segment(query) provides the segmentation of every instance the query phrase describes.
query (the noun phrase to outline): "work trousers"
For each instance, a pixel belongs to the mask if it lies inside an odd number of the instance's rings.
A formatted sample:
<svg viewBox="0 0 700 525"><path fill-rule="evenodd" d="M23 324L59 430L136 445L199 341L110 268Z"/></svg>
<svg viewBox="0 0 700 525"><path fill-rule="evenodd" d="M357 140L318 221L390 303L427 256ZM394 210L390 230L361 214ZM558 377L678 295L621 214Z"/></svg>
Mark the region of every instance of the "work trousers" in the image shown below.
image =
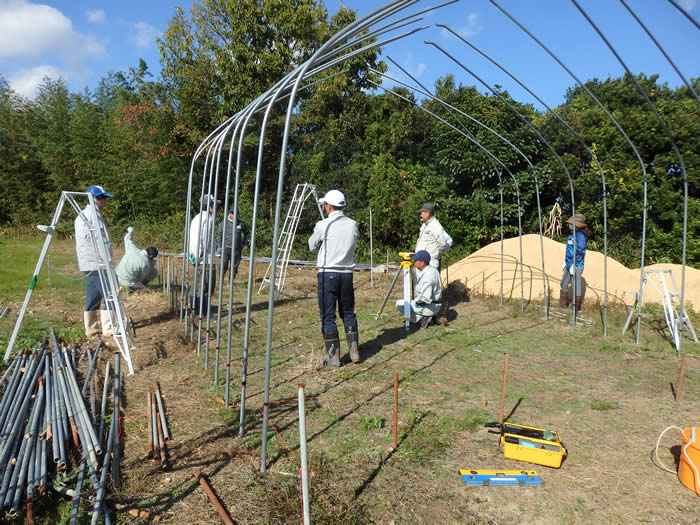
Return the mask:
<svg viewBox="0 0 700 525"><path fill-rule="evenodd" d="M582 276L583 268L579 267L575 267L575 276L571 275L569 268L564 268L560 286L562 292L567 292L569 285L573 285L572 278L575 277L576 295L581 296L582 294Z"/></svg>
<svg viewBox="0 0 700 525"><path fill-rule="evenodd" d="M196 276L196 288L193 290L191 306L197 316L199 313L199 307L201 302L202 308L202 313L206 314L209 303L209 296L214 291L216 280L216 269L207 264L200 263L193 266L194 272L193 272ZM203 284L203 290L200 302L200 292L202 289L202 282ZM209 280L210 274L210 268L212 273L212 281ZM193 286L195 282L194 275L193 276Z"/></svg>
<svg viewBox="0 0 700 525"><path fill-rule="evenodd" d="M228 271L232 256L232 250L224 250L222 254L222 261L223 265L222 268L222 275L226 275L227 270ZM237 274L238 268L240 264L241 258L241 254L240 252L236 254L233 265L233 270L234 278Z"/></svg>
<svg viewBox="0 0 700 525"><path fill-rule="evenodd" d="M355 303L352 273L328 272L318 272L318 299L322 329L322 333L330 335L338 333L335 310L337 303L338 313L342 320L346 332L357 331L357 320L354 310Z"/></svg>
<svg viewBox="0 0 700 525"><path fill-rule="evenodd" d="M97 270L93 271L83 272L85 277L86 295L86 302L85 311L96 311L100 309L101 304L104 300L104 293L100 279L99 272ZM105 301L104 309L107 309L107 305Z"/></svg>

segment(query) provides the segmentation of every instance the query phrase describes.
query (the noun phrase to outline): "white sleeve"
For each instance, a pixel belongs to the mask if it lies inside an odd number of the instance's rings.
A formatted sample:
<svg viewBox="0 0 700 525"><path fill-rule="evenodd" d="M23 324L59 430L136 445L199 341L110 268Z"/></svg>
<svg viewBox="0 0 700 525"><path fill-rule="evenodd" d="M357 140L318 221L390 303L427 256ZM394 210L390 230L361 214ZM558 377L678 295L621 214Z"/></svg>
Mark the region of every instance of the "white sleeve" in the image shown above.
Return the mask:
<svg viewBox="0 0 700 525"><path fill-rule="evenodd" d="M443 229L445 245L444 246L444 251L446 251L450 249L453 243L453 240L449 234Z"/></svg>

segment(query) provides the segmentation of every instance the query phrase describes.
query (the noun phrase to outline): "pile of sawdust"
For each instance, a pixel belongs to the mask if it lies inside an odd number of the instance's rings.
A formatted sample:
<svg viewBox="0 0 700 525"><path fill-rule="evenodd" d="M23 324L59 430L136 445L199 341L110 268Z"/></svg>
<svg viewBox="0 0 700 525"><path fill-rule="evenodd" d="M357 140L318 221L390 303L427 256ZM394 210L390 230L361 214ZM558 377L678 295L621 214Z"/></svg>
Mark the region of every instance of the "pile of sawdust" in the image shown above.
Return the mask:
<svg viewBox="0 0 700 525"><path fill-rule="evenodd" d="M501 287L501 242L494 242L458 262L451 264L447 270L442 271L443 282L449 275L450 282L459 280L474 293L499 295ZM539 235L531 234L522 236L522 265L524 285L525 300L542 301L544 294L542 263L542 254ZM633 304L634 298L629 292L638 292L640 284L640 268L630 269L608 256L607 261L607 292L609 304ZM585 303L602 303L605 288L604 269L605 257L601 252L587 250L583 275ZM503 240L503 292L505 298L520 298L520 250L519 241L517 237ZM566 245L545 237L543 241L544 265L547 284L552 298L558 300ZM685 287L685 302L700 307L700 271L686 266ZM657 264L646 266L644 270L671 270L680 294L682 266L677 264ZM660 302L661 296L649 280L644 290L644 302ZM667 287L673 292L673 284L666 273ZM653 283L661 290L659 282L654 278Z"/></svg>

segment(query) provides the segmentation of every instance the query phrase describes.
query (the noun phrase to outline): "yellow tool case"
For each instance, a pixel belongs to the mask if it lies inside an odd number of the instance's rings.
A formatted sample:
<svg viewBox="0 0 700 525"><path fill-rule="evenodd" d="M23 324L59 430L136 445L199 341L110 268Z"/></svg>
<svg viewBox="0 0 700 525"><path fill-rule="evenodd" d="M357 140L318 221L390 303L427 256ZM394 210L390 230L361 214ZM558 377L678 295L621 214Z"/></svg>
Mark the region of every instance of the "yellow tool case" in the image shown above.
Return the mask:
<svg viewBox="0 0 700 525"><path fill-rule="evenodd" d="M504 456L507 458L559 469L567 452L560 440L557 432L541 428L505 423L502 428L501 442L504 448Z"/></svg>

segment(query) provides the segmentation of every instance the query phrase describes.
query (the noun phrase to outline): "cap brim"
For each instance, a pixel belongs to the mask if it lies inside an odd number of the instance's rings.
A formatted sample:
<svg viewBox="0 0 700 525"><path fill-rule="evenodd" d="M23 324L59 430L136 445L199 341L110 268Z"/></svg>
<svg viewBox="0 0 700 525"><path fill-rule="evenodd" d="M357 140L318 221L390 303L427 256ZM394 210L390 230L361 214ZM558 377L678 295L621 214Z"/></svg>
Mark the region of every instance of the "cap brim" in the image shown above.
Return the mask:
<svg viewBox="0 0 700 525"><path fill-rule="evenodd" d="M113 198L115 197L111 194L107 193L104 193L100 195L97 197L102 197Z"/></svg>

